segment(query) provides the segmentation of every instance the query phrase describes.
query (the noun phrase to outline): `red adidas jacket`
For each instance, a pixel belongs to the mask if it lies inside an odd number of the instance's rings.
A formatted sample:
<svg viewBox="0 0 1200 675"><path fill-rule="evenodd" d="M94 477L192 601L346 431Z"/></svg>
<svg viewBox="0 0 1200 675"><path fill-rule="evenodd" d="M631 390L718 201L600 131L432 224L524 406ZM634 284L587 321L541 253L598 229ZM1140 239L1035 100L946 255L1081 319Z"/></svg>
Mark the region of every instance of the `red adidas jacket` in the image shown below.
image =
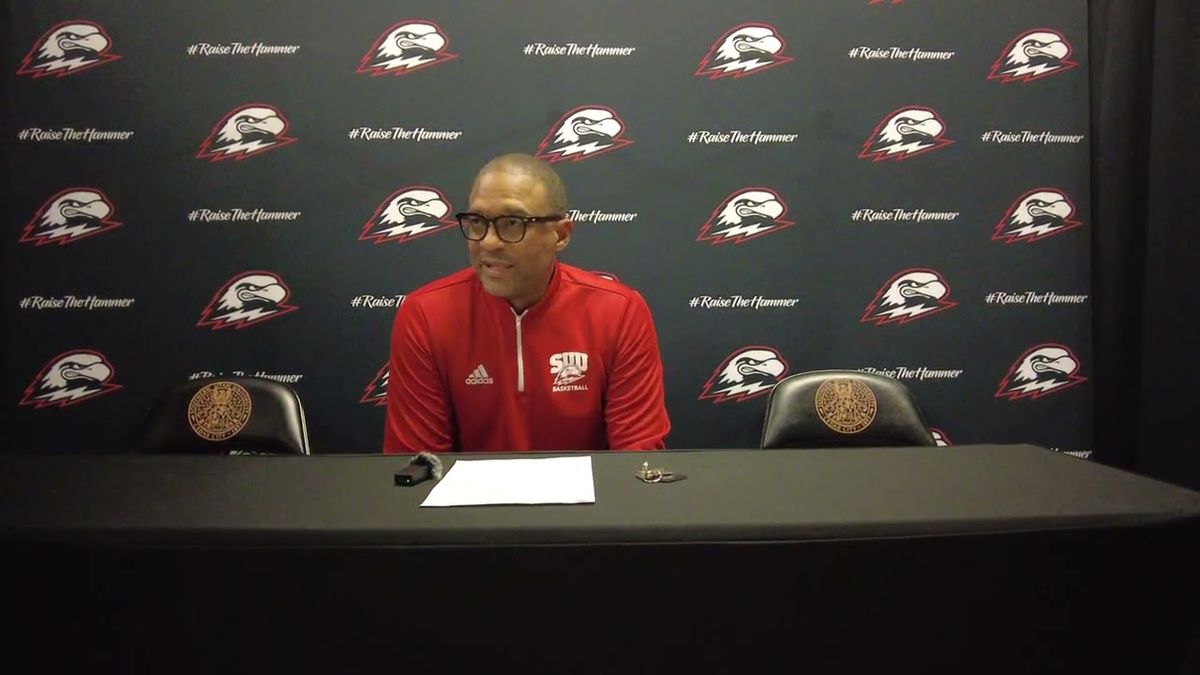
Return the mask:
<svg viewBox="0 0 1200 675"><path fill-rule="evenodd" d="M558 262L546 294L518 317L506 300L486 293L471 267L409 293L396 315L391 341L384 453L464 451L544 451L663 448L670 426L664 403L662 365L651 315L642 297L629 287Z"/></svg>

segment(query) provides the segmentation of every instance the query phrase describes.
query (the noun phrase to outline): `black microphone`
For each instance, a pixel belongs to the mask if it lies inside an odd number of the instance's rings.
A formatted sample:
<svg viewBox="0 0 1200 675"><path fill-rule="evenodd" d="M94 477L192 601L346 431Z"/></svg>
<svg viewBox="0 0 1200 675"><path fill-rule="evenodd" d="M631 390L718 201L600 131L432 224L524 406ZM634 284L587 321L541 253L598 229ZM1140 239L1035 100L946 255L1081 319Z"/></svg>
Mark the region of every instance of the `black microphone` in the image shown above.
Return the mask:
<svg viewBox="0 0 1200 675"><path fill-rule="evenodd" d="M427 452L421 452L414 456L407 467L395 474L395 486L412 486L420 483L432 477L435 481L440 480L443 474L443 468L440 459L434 454Z"/></svg>

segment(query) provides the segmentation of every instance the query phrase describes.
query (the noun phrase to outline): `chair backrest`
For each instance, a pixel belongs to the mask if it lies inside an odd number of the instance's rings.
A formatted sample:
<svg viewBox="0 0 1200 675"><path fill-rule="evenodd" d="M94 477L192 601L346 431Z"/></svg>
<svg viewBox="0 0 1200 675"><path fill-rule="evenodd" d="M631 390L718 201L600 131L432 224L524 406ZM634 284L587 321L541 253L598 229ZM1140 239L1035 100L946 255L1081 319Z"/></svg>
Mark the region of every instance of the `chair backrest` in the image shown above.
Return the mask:
<svg viewBox="0 0 1200 675"><path fill-rule="evenodd" d="M760 444L760 448L811 448L857 446L934 446L935 442L915 398L904 384L890 377L850 370L820 370L795 374L781 380L769 395Z"/></svg>
<svg viewBox="0 0 1200 675"><path fill-rule="evenodd" d="M299 397L290 386L272 380L250 377L211 377L187 381L168 388L150 407L133 443L133 451L150 454L271 454L310 455L305 416Z"/></svg>

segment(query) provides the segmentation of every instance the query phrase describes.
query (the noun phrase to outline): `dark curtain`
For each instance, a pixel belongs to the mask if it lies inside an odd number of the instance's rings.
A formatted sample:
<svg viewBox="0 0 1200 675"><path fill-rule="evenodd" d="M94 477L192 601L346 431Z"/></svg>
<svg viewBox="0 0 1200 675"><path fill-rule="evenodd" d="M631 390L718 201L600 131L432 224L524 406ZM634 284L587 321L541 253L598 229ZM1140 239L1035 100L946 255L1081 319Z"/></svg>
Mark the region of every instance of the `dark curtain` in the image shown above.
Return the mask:
<svg viewBox="0 0 1200 675"><path fill-rule="evenodd" d="M1198 154L1200 114L1200 3L1195 0L1090 0L1089 10L1091 70L1092 207L1096 433L1095 460L1200 490L1200 450L1188 426L1200 401L1200 345L1189 327L1200 313L1196 287L1200 286L1200 161Z"/></svg>
<svg viewBox="0 0 1200 675"><path fill-rule="evenodd" d="M1096 460L1200 490L1200 449L1187 425L1200 411L1200 352L1190 327L1200 309L1196 290L1200 268L1200 161L1195 147L1200 141L1195 127L1200 121L1200 3L1195 0L1091 0L1089 4L1091 107ZM1200 630L1194 629L1178 670L1179 675L1200 673Z"/></svg>

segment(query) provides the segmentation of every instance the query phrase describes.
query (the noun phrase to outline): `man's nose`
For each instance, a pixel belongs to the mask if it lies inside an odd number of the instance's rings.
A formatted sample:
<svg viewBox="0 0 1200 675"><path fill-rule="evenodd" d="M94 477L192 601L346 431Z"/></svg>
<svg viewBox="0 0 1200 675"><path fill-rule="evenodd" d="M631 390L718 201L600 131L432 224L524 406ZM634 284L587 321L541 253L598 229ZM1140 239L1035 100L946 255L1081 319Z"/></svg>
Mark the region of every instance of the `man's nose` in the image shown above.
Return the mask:
<svg viewBox="0 0 1200 675"><path fill-rule="evenodd" d="M491 250L497 250L505 246L506 242L499 238L497 228L495 224L491 224L488 228L483 239L479 242L482 247Z"/></svg>

